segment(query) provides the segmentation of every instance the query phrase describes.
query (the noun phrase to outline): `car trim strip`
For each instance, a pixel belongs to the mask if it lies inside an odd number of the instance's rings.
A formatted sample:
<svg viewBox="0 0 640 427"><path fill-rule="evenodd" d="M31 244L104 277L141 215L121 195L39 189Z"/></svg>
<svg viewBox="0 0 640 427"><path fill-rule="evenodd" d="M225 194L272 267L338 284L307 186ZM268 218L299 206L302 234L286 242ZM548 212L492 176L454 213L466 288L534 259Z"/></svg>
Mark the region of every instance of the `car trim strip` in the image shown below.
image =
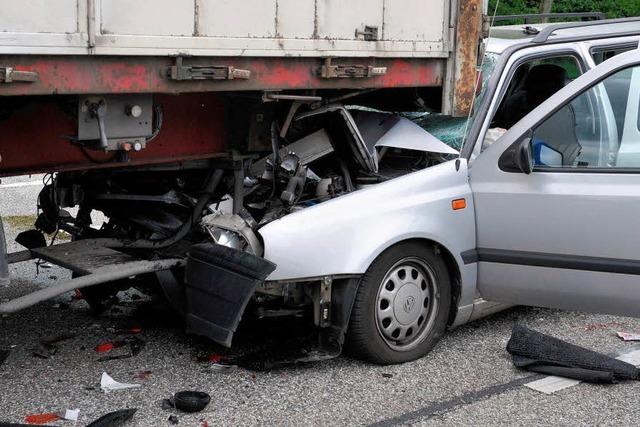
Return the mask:
<svg viewBox="0 0 640 427"><path fill-rule="evenodd" d="M461 253L461 257L465 265L480 262L485 262L543 267L565 269L624 274L640 275L640 260L625 259L549 253L508 250L489 248L478 248L473 250L469 250Z"/></svg>

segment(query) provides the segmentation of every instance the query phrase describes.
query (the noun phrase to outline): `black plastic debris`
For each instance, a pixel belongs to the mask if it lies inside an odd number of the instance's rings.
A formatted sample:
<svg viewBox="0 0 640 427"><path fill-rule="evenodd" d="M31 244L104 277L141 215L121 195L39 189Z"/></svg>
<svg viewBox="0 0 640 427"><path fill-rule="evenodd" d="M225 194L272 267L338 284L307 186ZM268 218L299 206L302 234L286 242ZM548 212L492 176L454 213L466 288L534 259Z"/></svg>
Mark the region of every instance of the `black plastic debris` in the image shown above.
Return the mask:
<svg viewBox="0 0 640 427"><path fill-rule="evenodd" d="M17 243L28 249L32 249L39 248L47 246L46 240L42 232L34 229L24 231L18 234L15 240Z"/></svg>
<svg viewBox="0 0 640 427"><path fill-rule="evenodd" d="M46 336L41 338L38 343L32 351L33 355L40 358L47 359L56 354L60 342L74 338L77 335L73 333L63 333L58 335Z"/></svg>
<svg viewBox="0 0 640 427"><path fill-rule="evenodd" d="M544 374L560 376L589 382L602 383L611 383L621 380L633 380L640 379L640 371L633 365L616 359L535 331L520 325L515 325L510 339L507 345L507 350L513 357L514 366L530 371Z"/></svg>
<svg viewBox="0 0 640 427"><path fill-rule="evenodd" d="M179 423L179 418L175 415L170 415L168 418L168 420L171 424L176 425Z"/></svg>
<svg viewBox="0 0 640 427"><path fill-rule="evenodd" d="M86 426L88 427L117 427L122 425L133 417L137 410L137 408L132 408L128 409L125 409L109 413L97 419L91 423Z"/></svg>
<svg viewBox="0 0 640 427"><path fill-rule="evenodd" d="M10 350L4 349L0 349L0 366L2 366L8 357L10 353Z"/></svg>
<svg viewBox="0 0 640 427"><path fill-rule="evenodd" d="M162 399L160 403L161 409L165 410L169 410L176 409L174 399L172 398L168 398L170 399Z"/></svg>
<svg viewBox="0 0 640 427"><path fill-rule="evenodd" d="M189 413L202 411L209 404L211 397L207 393L198 391L180 391L174 395L172 400L174 405L178 410Z"/></svg>
<svg viewBox="0 0 640 427"><path fill-rule="evenodd" d="M205 336L223 345L229 347L246 306L255 291L256 286L276 268L275 264L264 259L245 252L215 244L199 244L191 247L185 271L186 294L186 318L187 332Z"/></svg>

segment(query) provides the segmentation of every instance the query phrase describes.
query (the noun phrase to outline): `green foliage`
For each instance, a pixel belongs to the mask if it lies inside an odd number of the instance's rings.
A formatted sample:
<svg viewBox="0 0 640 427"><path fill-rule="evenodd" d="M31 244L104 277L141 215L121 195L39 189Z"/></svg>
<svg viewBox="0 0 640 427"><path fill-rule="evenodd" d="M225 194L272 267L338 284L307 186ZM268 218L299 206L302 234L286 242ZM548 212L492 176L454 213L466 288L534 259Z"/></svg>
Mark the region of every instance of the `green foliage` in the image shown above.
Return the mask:
<svg viewBox="0 0 640 427"><path fill-rule="evenodd" d="M640 0L553 0L552 12L604 12L608 18L615 18L631 16L640 16ZM539 13L540 0L499 0L497 15ZM496 5L497 0L489 0L489 14L492 15Z"/></svg>

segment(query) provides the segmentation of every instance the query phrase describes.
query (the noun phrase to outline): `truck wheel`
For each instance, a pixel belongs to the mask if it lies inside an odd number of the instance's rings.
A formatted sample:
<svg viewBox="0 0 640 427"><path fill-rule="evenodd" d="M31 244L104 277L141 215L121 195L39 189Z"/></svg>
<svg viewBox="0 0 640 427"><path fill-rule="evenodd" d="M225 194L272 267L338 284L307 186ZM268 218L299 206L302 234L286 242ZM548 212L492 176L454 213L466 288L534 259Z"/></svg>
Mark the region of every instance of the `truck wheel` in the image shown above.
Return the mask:
<svg viewBox="0 0 640 427"><path fill-rule="evenodd" d="M439 340L444 333L449 313L451 301L451 290L449 274L444 261L435 251L433 247L417 242L405 242L392 247L381 254L371 265L361 279L354 304L347 336L347 349L357 357L378 364L395 364L414 360L427 354Z"/></svg>

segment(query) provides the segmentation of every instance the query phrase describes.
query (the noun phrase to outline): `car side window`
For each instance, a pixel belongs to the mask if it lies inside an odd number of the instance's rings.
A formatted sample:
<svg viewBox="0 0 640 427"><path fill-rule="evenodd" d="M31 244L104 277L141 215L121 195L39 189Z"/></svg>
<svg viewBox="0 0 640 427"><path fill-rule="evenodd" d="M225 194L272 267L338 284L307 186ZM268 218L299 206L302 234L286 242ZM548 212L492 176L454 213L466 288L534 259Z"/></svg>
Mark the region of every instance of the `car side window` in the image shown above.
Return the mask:
<svg viewBox="0 0 640 427"><path fill-rule="evenodd" d="M598 84L574 98L546 119L533 130L531 141L535 169L540 170L555 168L586 170L597 168L615 169L632 168L640 168L640 116L640 65L616 72Z"/></svg>
<svg viewBox="0 0 640 427"><path fill-rule="evenodd" d="M626 44L620 46L598 47L591 49L591 54L596 66L603 62L617 55L628 51L633 50L638 48L638 42L634 42Z"/></svg>
<svg viewBox="0 0 640 427"><path fill-rule="evenodd" d="M499 139L507 130L547 99L570 82L582 74L582 70L578 59L572 55L563 54L556 56L551 56L529 60L519 65L512 76L501 103L491 121L490 127L483 138L482 151Z"/></svg>

